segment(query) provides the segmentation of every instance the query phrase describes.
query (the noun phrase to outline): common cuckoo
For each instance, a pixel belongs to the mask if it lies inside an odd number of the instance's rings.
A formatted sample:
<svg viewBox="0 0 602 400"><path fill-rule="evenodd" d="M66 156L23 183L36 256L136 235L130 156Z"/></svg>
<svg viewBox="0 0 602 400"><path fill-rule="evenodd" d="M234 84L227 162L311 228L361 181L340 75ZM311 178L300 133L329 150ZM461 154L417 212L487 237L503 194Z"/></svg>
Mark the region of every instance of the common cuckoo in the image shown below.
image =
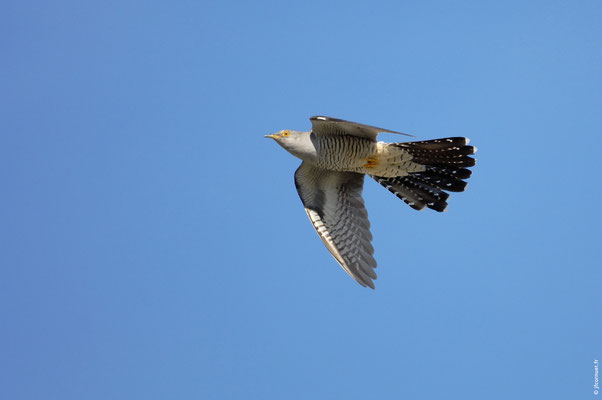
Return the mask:
<svg viewBox="0 0 602 400"><path fill-rule="evenodd" d="M467 186L465 181L472 173L467 167L475 166L475 159L468 156L476 153L476 147L468 146L469 138L455 137L423 141L393 143L377 142L377 135L382 132L406 135L402 133L376 127L324 116L315 116L310 118L312 129L306 132L289 130L267 135L293 155L301 159L302 163L295 173L295 184L305 210L315 229L330 252L346 272L361 285L374 288L376 262L373 256L372 237L367 213L362 196L364 175L370 176L414 209L421 210L426 207L442 213L447 206L448 192L463 192Z"/></svg>

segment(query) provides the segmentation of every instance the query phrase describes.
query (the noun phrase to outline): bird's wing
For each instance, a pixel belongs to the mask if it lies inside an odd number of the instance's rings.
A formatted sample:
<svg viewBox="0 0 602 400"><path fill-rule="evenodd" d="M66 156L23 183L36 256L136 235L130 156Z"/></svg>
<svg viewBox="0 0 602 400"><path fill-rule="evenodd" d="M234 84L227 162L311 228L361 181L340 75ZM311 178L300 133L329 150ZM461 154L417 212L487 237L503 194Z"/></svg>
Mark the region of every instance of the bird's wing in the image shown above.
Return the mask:
<svg viewBox="0 0 602 400"><path fill-rule="evenodd" d="M373 256L374 249L371 244L372 236L370 232L370 225L362 196L364 174L349 172L332 171L319 168L308 162L303 162L295 173L295 184L308 216L320 237L330 252L348 274L363 286L375 287L372 280L377 278L375 271L376 262Z"/></svg>
<svg viewBox="0 0 602 400"><path fill-rule="evenodd" d="M310 118L312 125L312 132L319 135L334 135L338 136L343 135L360 137L376 141L377 135L382 132L399 134L409 136L413 136L408 134L398 132L376 127L348 121L324 116L314 116Z"/></svg>

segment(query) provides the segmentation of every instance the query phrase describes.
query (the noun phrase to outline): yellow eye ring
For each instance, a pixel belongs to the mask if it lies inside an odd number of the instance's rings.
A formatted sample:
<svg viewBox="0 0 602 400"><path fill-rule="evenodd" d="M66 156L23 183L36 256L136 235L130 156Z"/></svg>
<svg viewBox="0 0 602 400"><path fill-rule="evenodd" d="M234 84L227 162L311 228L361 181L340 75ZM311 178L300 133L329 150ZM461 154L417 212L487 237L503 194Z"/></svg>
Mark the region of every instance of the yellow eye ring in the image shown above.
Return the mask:
<svg viewBox="0 0 602 400"><path fill-rule="evenodd" d="M286 137L290 135L290 132L288 131L283 131L282 134L283 137Z"/></svg>

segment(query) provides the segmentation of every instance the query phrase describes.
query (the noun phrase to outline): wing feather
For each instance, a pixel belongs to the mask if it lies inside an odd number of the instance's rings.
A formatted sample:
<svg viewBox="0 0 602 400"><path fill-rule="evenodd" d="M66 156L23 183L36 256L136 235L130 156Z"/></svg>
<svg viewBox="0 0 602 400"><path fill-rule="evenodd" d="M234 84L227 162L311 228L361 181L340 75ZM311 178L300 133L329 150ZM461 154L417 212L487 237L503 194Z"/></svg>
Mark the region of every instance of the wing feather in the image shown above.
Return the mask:
<svg viewBox="0 0 602 400"><path fill-rule="evenodd" d="M318 234L335 259L350 276L363 286L375 287L372 280L377 278L374 269L377 265L373 256L374 250L371 244L372 236L370 232L370 225L362 196L364 175L351 172L332 171L319 168L309 162L303 162L295 173L295 184L308 216Z"/></svg>
<svg viewBox="0 0 602 400"><path fill-rule="evenodd" d="M344 135L361 137L376 141L377 135L382 132L399 134L407 136L412 136L412 135L372 126L325 116L314 116L310 118L312 125L312 132L319 135Z"/></svg>

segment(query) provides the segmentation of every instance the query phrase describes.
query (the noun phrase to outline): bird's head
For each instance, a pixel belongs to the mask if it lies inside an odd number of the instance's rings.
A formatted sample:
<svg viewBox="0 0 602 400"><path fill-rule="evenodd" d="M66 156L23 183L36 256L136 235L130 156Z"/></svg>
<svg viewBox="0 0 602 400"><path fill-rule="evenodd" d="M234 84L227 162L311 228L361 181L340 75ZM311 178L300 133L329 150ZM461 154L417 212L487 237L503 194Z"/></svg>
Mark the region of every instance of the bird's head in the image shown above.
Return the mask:
<svg viewBox="0 0 602 400"><path fill-rule="evenodd" d="M315 155L315 149L310 139L310 132L306 132L290 130L283 130L273 134L265 135L265 137L274 139L275 141L289 152L299 158L303 159Z"/></svg>
<svg viewBox="0 0 602 400"><path fill-rule="evenodd" d="M299 137L302 132L290 130L283 130L276 133L272 134L265 135L266 138L271 138L275 140L280 143L281 142L290 141L294 140Z"/></svg>
<svg viewBox="0 0 602 400"><path fill-rule="evenodd" d="M279 144L286 149L290 151L291 148L297 147L296 145L301 140L305 139L304 134L305 132L296 131L290 130L283 130L273 134L264 135L267 138L271 138L275 140Z"/></svg>

